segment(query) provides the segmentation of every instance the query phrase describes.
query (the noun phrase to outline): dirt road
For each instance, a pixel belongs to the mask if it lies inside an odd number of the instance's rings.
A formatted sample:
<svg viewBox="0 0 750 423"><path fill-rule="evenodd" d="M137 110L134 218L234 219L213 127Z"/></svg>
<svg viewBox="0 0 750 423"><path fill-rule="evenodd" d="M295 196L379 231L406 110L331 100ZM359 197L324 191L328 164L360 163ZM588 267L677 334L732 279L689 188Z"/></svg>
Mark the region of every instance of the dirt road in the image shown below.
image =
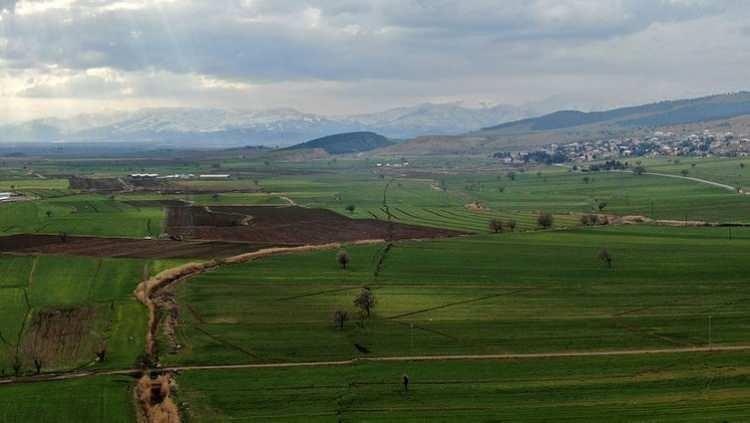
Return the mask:
<svg viewBox="0 0 750 423"><path fill-rule="evenodd" d="M686 176L671 174L662 173L656 172L644 172L643 175L649 175L654 176L667 177L677 179L682 179L705 184L717 187L731 191L738 192L738 187L731 186L731 185L695 177ZM634 173L630 170L608 170L608 172L627 173ZM563 164L555 164L555 166L567 168L571 167ZM750 194L740 190L739 192L745 194Z"/></svg>
<svg viewBox="0 0 750 423"><path fill-rule="evenodd" d="M736 192L737 188L733 186L717 182L699 178L686 176L677 175L661 173L651 172L645 172L644 175L648 175L666 177L678 179L688 180L722 188L727 190Z"/></svg>
<svg viewBox="0 0 750 423"><path fill-rule="evenodd" d="M732 346L696 347L686 347L662 349L646 349L595 351L570 351L539 353L528 353L440 355L372 357L355 358L346 360L273 363L257 363L222 365L199 365L166 367L154 370L166 372L194 371L199 370L246 369L323 367L344 366L370 362L405 362L454 361L486 361L525 360L559 358L578 358L591 357L652 355L671 354L712 353L750 351L750 345L736 345ZM54 373L18 378L12 378L0 379L0 386L14 384L76 379L96 376L119 375L139 375L142 371L138 369L118 369L120 370L85 371L62 373Z"/></svg>

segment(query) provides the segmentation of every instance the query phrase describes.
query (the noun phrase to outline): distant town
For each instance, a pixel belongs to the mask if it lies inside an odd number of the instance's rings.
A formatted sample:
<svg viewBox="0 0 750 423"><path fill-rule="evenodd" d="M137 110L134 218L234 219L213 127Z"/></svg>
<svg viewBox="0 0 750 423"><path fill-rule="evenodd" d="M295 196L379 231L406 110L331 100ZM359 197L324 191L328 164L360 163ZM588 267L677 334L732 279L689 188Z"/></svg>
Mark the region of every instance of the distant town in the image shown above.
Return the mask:
<svg viewBox="0 0 750 423"><path fill-rule="evenodd" d="M563 144L552 143L538 150L514 152L497 152L492 156L508 164L542 163L549 164L572 162L581 162L602 161L632 157L681 156L710 157L714 156L737 157L744 157L750 155L750 137L737 135L732 132L716 133L706 130L699 134L693 133L686 135L672 132L656 131L649 136L640 138L636 137L616 138L592 141L580 141Z"/></svg>

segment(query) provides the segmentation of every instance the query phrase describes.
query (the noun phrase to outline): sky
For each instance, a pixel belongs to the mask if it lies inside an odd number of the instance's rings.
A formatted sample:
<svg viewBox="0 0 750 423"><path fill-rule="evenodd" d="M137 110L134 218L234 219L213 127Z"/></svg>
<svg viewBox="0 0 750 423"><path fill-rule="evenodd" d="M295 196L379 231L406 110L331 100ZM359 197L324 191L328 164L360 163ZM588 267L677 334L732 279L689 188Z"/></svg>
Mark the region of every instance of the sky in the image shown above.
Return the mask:
<svg viewBox="0 0 750 423"><path fill-rule="evenodd" d="M289 107L322 115L351 114L430 102L461 102L468 106L503 104L549 108L576 107L587 110L750 89L750 2L741 0L202 0L0 0L0 122L152 107L212 107L247 110Z"/></svg>

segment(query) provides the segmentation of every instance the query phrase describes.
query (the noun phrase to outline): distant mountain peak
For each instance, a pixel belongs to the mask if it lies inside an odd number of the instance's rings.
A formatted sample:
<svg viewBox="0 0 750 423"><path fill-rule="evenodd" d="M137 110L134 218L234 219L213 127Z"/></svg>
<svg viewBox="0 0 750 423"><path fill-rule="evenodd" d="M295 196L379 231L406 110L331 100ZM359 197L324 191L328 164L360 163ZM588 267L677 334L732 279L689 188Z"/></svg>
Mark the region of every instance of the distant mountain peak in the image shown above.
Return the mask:
<svg viewBox="0 0 750 423"><path fill-rule="evenodd" d="M423 103L415 106L395 108L380 112L341 116L327 116L304 112L293 108L279 108L253 111L227 110L215 108L165 107L102 115L83 115L68 119L43 119L15 124L0 126L0 142L121 142L148 143L161 147L233 147L245 145L290 145L331 134L364 131L372 131L391 138L408 138L431 134L458 134L479 129L485 126L528 116L528 112L509 106L497 106L490 108L467 108L457 102L449 103Z"/></svg>

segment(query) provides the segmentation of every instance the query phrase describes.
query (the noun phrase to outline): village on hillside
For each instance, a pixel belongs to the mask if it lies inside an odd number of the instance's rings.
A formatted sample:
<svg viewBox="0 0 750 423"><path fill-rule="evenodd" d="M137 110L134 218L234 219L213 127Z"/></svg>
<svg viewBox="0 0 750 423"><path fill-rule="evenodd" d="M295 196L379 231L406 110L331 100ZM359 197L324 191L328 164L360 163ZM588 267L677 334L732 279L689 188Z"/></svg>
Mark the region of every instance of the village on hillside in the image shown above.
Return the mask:
<svg viewBox="0 0 750 423"><path fill-rule="evenodd" d="M710 157L714 156L735 157L744 157L750 155L750 135L739 136L732 132L715 133L705 129L701 134L692 133L687 135L679 135L673 132L655 131L649 136L640 138L635 137L612 138L607 140L581 141L563 144L553 143L537 150L514 152L497 152L492 156L508 164L523 164L531 162L551 164L556 163L609 160L620 158L636 157L681 156Z"/></svg>

